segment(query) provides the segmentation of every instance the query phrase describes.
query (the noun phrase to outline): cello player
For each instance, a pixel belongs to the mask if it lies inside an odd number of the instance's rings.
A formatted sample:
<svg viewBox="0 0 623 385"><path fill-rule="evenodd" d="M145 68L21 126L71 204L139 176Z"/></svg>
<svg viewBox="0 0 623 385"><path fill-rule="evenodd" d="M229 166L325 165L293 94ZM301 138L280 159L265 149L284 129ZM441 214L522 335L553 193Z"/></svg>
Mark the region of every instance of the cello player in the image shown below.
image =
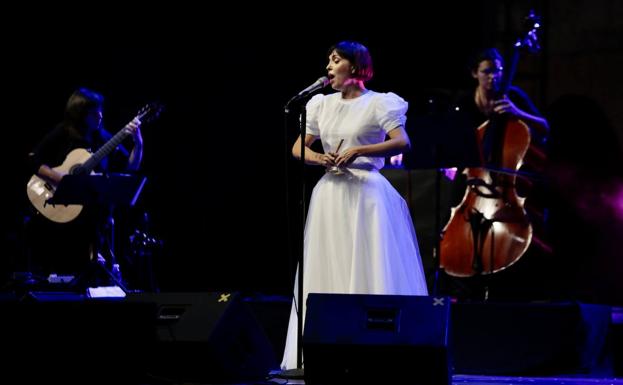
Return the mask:
<svg viewBox="0 0 623 385"><path fill-rule="evenodd" d="M531 146L538 155L536 159L544 160L543 150L549 131L549 126L547 121L539 112L528 96L518 87L510 86L505 94L500 95L500 90L504 74L504 61L502 56L496 48L486 48L478 53L471 62L469 68L472 78L477 81L476 88L466 92L460 93L451 107L451 112L459 112L467 123L475 130L486 122L493 118L500 116L517 119L526 124L530 130ZM472 288L468 280L463 280L458 286L459 295L481 297L482 283L479 277L475 277L476 286ZM454 183L454 202L456 206L459 191L465 191L465 183ZM496 150L490 148L488 153L492 153ZM479 291L475 294L473 290Z"/></svg>

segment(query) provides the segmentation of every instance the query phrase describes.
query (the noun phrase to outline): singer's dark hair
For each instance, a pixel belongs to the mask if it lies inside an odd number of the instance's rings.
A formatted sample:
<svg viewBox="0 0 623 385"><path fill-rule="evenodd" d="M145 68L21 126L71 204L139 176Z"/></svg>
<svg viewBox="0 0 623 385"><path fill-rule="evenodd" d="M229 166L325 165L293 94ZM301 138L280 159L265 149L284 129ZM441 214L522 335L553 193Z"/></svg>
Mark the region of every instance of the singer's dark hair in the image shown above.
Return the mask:
<svg viewBox="0 0 623 385"><path fill-rule="evenodd" d="M357 42L351 41L343 41L334 45L329 49L328 54L329 56L334 50L340 56L348 60L355 67L354 77L361 80L366 81L370 80L373 76L373 69L371 56L367 48L363 45Z"/></svg>
<svg viewBox="0 0 623 385"><path fill-rule="evenodd" d="M65 110L64 119L65 124L72 126L79 130L84 130L86 123L86 118L89 112L95 109L99 109L103 108L104 98L101 94L86 88L80 88L72 93L67 102Z"/></svg>
<svg viewBox="0 0 623 385"><path fill-rule="evenodd" d="M471 71L477 71L480 63L484 61L488 61L495 62L497 59L503 67L504 63L504 60L502 56L496 48L487 48L478 52L473 58L469 64Z"/></svg>

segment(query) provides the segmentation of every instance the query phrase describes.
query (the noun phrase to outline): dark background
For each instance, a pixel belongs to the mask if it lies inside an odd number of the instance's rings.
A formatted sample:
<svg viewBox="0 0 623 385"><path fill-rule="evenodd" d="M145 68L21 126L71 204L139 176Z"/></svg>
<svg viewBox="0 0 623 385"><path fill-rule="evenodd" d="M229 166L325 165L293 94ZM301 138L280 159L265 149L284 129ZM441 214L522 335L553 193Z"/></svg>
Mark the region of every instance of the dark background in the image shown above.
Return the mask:
<svg viewBox="0 0 623 385"><path fill-rule="evenodd" d="M544 17L542 52L525 56L518 70L515 83L525 89L542 112L560 117L579 112L564 97L577 94L595 103L596 109L586 113L586 126L571 118L553 129L557 152L553 157L567 173L582 177L561 180L553 195L552 243L557 246L546 265L534 264L540 275L551 280L567 297L600 302L623 303L619 277L623 270L614 240L621 235L621 205L617 199L620 172L613 166L597 182L587 181L593 194L587 211L601 207L608 215L586 215L582 210L580 191L561 200L557 190L569 191L565 184L578 186L593 175L592 168L614 163L620 153L622 44L621 5L615 1L446 1L406 6L379 5L366 10L354 4L318 4L298 9L262 6L163 6L129 10L108 8L78 9L79 16L48 17L52 12L63 15L64 9L42 9L4 16L15 22L1 27L4 64L2 104L5 137L3 148L5 207L2 223L2 270L5 276L23 267L23 219L28 207L24 186L30 176L25 168L25 156L40 137L61 119L66 99L76 87L87 86L106 96L105 123L111 132L120 129L146 101L159 100L167 107L158 121L143 128L145 151L143 170L149 181L128 221L146 211L150 214L149 232L163 241L164 247L153 254L157 279L162 291L231 289L286 294L290 288L301 220L296 203L300 198L300 171L288 152L297 132L291 120L285 130L283 106L289 98L324 74L329 46L345 38L360 41L371 49L376 75L368 87L381 92L395 92L410 102L409 118L427 110L428 99L441 104L457 90L473 86L466 65L472 52L492 44L507 54L509 45L518 36L522 19L532 6ZM431 174L421 174L422 191L413 213L420 239L431 238ZM433 266L428 243L422 251L428 271ZM310 185L319 174L311 169L307 179ZM602 160L586 165L582 161L597 156ZM609 207L600 197L607 193L612 203Z"/></svg>

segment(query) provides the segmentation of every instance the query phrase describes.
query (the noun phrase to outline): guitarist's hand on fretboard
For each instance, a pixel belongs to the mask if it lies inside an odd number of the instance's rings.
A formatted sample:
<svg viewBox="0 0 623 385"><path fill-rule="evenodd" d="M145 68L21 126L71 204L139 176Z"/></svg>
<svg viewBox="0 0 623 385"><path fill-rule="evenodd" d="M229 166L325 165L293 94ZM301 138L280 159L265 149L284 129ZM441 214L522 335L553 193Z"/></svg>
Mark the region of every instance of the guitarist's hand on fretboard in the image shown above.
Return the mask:
<svg viewBox="0 0 623 385"><path fill-rule="evenodd" d="M141 119L137 116L124 127L125 131L132 136L134 143L134 147L130 155L127 168L131 171L135 171L139 168L142 157L143 148L142 145L143 141L140 129L141 123Z"/></svg>
<svg viewBox="0 0 623 385"><path fill-rule="evenodd" d="M134 143L139 145L142 144L142 137L140 129L141 123L140 119L136 116L134 119L127 124L124 128L124 129L127 133L132 135L134 142Z"/></svg>

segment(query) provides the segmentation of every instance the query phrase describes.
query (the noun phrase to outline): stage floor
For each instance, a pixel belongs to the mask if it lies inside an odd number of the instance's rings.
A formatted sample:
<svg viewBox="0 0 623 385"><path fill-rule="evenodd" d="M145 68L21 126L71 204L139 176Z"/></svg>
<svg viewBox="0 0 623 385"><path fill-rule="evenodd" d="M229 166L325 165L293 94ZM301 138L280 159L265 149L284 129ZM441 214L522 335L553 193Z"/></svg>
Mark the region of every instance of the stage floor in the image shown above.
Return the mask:
<svg viewBox="0 0 623 385"><path fill-rule="evenodd" d="M564 384L573 385L596 385L607 384L618 385L623 384L623 379L607 378L584 378L559 376L549 377L515 377L493 376L463 375L454 375L452 379L452 384L455 385L467 384L472 385L500 385L519 384L542 385Z"/></svg>
<svg viewBox="0 0 623 385"><path fill-rule="evenodd" d="M547 377L525 377L521 376L517 377L507 376L491 376L469 375L454 375L452 378L452 385L548 385L623 385L623 379L617 378L587 378L559 376ZM274 384L288 385L297 384L305 384L304 380L298 380L272 379L266 382L249 384L238 384L241 385L251 385ZM217 385L215 384L204 384L207 385Z"/></svg>

